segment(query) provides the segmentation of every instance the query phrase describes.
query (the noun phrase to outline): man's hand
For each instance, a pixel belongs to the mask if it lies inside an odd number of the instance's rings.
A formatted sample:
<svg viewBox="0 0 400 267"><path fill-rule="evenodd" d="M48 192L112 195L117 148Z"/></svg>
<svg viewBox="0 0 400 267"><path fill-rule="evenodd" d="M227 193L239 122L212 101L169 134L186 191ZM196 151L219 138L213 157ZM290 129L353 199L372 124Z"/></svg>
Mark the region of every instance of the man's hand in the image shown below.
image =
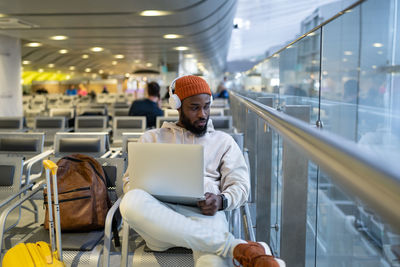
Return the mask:
<svg viewBox="0 0 400 267"><path fill-rule="evenodd" d="M201 210L202 214L212 216L219 210L222 209L222 200L221 196L211 193L207 192L206 194L205 192L205 200L200 201L199 200L198 205Z"/></svg>

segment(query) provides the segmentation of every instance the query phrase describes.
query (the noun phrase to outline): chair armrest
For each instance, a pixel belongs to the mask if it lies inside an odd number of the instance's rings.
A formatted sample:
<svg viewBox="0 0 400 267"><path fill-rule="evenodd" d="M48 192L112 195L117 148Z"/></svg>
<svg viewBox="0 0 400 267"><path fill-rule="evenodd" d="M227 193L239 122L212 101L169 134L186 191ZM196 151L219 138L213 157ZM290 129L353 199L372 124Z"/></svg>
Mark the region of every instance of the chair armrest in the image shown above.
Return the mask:
<svg viewBox="0 0 400 267"><path fill-rule="evenodd" d="M5 200L1 201L0 205L0 209L1 208L10 202L17 197L33 187L33 184L30 184L26 185L20 189L20 191L6 198Z"/></svg>
<svg viewBox="0 0 400 267"><path fill-rule="evenodd" d="M48 150L40 154L35 156L32 158L28 160L24 163L24 167L27 163L27 167L26 171L27 171L25 180L25 184L29 184L30 174L32 166L36 163L54 153L54 150Z"/></svg>
<svg viewBox="0 0 400 267"><path fill-rule="evenodd" d="M116 158L120 155L121 151L122 150L118 150L114 151L111 155L110 158Z"/></svg>
<svg viewBox="0 0 400 267"><path fill-rule="evenodd" d="M110 150L108 151L101 156L100 158L108 158L112 153L112 151Z"/></svg>
<svg viewBox="0 0 400 267"><path fill-rule="evenodd" d="M115 213L118 209L121 201L122 200L122 196L117 199L117 200L109 210L106 217L105 224L104 236L103 257L103 266L105 267L109 267L110 265L110 251L112 236L112 223Z"/></svg>
<svg viewBox="0 0 400 267"><path fill-rule="evenodd" d="M24 202L28 200L34 195L41 190L42 190L45 185L45 183L41 183L40 186L38 186L33 190L22 198L21 198L17 201L11 204L1 213L0 220L0 247L4 246L3 245L3 244L6 222L8 216L11 212L13 210ZM0 259L2 259L2 252L0 249Z"/></svg>

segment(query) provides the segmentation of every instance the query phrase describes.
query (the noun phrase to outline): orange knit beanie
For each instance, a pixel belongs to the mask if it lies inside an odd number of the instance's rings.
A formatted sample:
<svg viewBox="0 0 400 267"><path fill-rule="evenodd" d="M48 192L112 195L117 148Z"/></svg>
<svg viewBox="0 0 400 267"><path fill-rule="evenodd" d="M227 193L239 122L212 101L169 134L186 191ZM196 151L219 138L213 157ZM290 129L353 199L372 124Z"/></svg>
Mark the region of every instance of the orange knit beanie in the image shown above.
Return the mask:
<svg viewBox="0 0 400 267"><path fill-rule="evenodd" d="M211 91L209 86L206 81L202 78L197 76L192 75L188 75L180 78L175 81L175 94L178 95L178 96L181 101L188 97L199 94L207 94L211 96Z"/></svg>

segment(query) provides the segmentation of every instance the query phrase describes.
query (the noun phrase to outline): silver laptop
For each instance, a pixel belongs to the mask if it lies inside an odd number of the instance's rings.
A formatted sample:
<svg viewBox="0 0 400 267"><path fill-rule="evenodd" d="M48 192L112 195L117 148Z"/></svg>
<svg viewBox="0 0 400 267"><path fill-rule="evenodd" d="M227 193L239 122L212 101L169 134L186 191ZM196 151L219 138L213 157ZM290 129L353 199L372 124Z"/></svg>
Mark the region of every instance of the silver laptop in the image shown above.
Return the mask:
<svg viewBox="0 0 400 267"><path fill-rule="evenodd" d="M160 200L166 202L196 206L198 201L204 199L204 168L203 145L175 144L147 143L136 143L130 142L128 146L128 168L131 185L131 188L139 188L144 190Z"/></svg>

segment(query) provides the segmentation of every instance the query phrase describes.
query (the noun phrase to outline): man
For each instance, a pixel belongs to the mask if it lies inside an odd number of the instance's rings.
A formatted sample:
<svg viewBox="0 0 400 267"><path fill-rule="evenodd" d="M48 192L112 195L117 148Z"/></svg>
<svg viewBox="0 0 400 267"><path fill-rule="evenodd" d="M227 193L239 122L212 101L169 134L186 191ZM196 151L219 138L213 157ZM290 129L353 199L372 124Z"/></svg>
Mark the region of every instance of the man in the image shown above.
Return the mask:
<svg viewBox="0 0 400 267"><path fill-rule="evenodd" d="M227 79L227 77L224 77L220 84L218 85L217 89L216 98L224 98L228 99L229 97L229 95L228 90L226 85Z"/></svg>
<svg viewBox="0 0 400 267"><path fill-rule="evenodd" d="M65 94L66 92L66 95L77 95L77 90L74 85L70 85L70 87L66 90Z"/></svg>
<svg viewBox="0 0 400 267"><path fill-rule="evenodd" d="M163 116L163 111L159 108L158 103L160 99L160 86L155 82L151 82L147 84L147 90L148 98L134 101L131 106L129 112L129 116L146 116L147 125L145 126L148 128L152 128L156 126L156 116Z"/></svg>
<svg viewBox="0 0 400 267"><path fill-rule="evenodd" d="M169 248L178 246L192 249L195 262L195 266L228 266L232 259L244 266L279 266L278 262L271 256L270 250L266 244L248 242L236 239L229 231L224 210L231 210L241 206L248 199L249 187L249 177L247 167L241 151L231 136L223 132L215 131L209 118L211 99L211 91L208 85L202 78L189 75L177 79L175 83L175 95L170 96L177 103L175 107L179 112L179 121L175 123L164 122L162 128L148 131L140 138L139 142L147 142L187 144L200 144L204 145L205 183L205 200L199 202L198 207L191 207L160 202L145 191L138 189L131 189L127 173L124 178L124 189L126 193L121 203L120 208L122 216L137 233L141 235L150 249L157 251L163 251Z"/></svg>

